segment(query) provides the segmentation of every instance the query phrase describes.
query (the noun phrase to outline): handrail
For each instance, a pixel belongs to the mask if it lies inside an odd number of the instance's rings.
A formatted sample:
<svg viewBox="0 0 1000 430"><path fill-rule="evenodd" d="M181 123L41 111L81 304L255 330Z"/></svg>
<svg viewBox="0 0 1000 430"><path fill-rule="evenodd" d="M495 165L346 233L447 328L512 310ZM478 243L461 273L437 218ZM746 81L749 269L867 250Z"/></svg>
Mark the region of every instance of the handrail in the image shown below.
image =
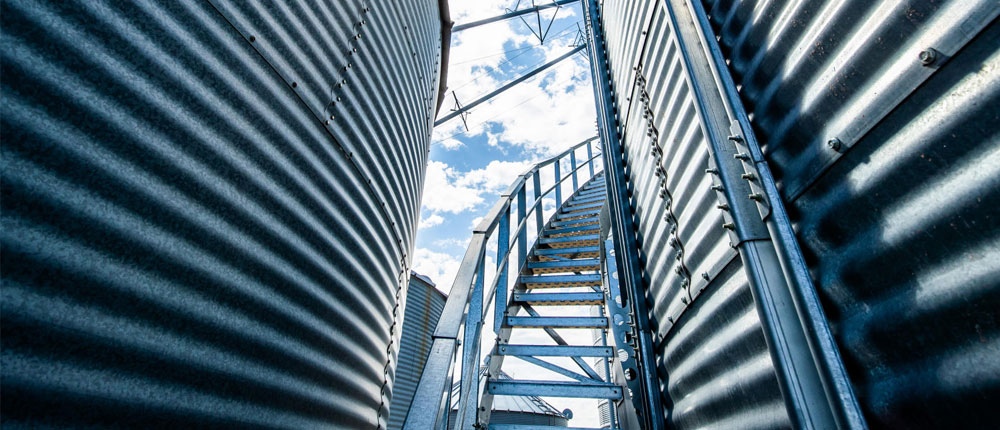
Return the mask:
<svg viewBox="0 0 1000 430"><path fill-rule="evenodd" d="M446 425L451 407L452 376L457 358L458 346L465 342L458 372L462 381L458 402L463 411L455 419L461 424L467 417L475 417L479 395L479 348L483 325L490 309L494 308L494 318L500 318L507 301L509 262L516 243L519 256L517 268L522 270L527 260L527 223L532 214L540 221L544 214L543 200L555 192L557 200L561 199L561 190L567 179L572 179L572 191L567 198L579 188L578 173L584 166L589 166L591 177L595 173L594 164L601 154L595 154L590 143L597 139L596 136L576 144L559 154L537 163L516 178L475 229L432 337L433 343L409 410L420 412L407 415L403 429L439 429ZM484 285L486 245L497 232L496 274L489 286ZM540 188L540 171L554 162L554 183L543 192ZM510 230L510 210L516 198L518 202L516 229ZM526 198L528 178L532 179L535 196L529 206ZM560 173L559 164L568 156L571 165L565 174ZM587 156L579 163L575 152L586 146ZM499 332L500 324L496 324L493 330ZM463 341L458 338L464 330ZM488 306L495 298L495 306ZM557 208L564 202L556 201Z"/></svg>

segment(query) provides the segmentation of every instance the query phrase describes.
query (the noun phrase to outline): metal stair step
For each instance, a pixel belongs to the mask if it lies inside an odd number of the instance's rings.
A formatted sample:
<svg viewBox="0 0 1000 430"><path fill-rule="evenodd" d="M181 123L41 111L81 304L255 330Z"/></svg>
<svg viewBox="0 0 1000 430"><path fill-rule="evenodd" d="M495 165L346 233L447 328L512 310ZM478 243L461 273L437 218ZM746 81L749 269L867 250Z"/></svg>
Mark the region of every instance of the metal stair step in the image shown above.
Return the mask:
<svg viewBox="0 0 1000 430"><path fill-rule="evenodd" d="M595 216L590 217L581 219L565 221L554 221L549 225L552 227L577 226L588 225L598 225L599 221L599 217Z"/></svg>
<svg viewBox="0 0 1000 430"><path fill-rule="evenodd" d="M602 281L600 274L586 274L584 275L551 275L547 276L533 275L522 275L519 280L527 289L540 288L554 288L577 287L600 286Z"/></svg>
<svg viewBox="0 0 1000 430"><path fill-rule="evenodd" d="M540 429L545 430L545 429L560 430L603 430L599 428L581 427L544 426L531 424L490 424L488 428L491 430L536 430Z"/></svg>
<svg viewBox="0 0 1000 430"><path fill-rule="evenodd" d="M617 400L622 398L622 388L618 385L596 382L592 383L551 381L517 380L502 379L498 380L490 379L487 385L488 391L495 395L532 396L578 398L588 398Z"/></svg>
<svg viewBox="0 0 1000 430"><path fill-rule="evenodd" d="M590 204L572 205L564 205L561 209L561 213L576 213L582 211L596 209L600 209L603 205L603 203L588 203Z"/></svg>
<svg viewBox="0 0 1000 430"><path fill-rule="evenodd" d="M515 356L554 357L614 357L614 348L610 346L585 346L563 345L530 345L508 344L499 346L498 351L500 355Z"/></svg>
<svg viewBox="0 0 1000 430"><path fill-rule="evenodd" d="M593 246L598 244L599 236L595 234L583 235L559 237L544 237L539 239L538 243L547 245L554 248L562 248L586 246Z"/></svg>
<svg viewBox="0 0 1000 430"><path fill-rule="evenodd" d="M578 260L548 261L529 261L526 266L532 270L533 274L560 273L568 273L584 271L594 271L599 270L599 259L580 259Z"/></svg>
<svg viewBox="0 0 1000 430"><path fill-rule="evenodd" d="M507 325L511 327L524 328L576 328L583 329L608 328L608 321L606 317L567 317L545 316L533 317L535 316L519 316L517 317L506 317Z"/></svg>
<svg viewBox="0 0 1000 430"><path fill-rule="evenodd" d="M552 256L557 256L567 258L598 258L599 248L598 246L583 246L581 247L565 248L535 249L533 252L536 257L542 261L553 261L557 259L550 257Z"/></svg>
<svg viewBox="0 0 1000 430"><path fill-rule="evenodd" d="M591 203L602 203L607 199L603 196L595 197L591 197L583 196L585 197L578 196L574 196L565 204L573 206Z"/></svg>
<svg viewBox="0 0 1000 430"><path fill-rule="evenodd" d="M560 213L556 215L556 219L565 221L568 220L572 220L580 218L587 218L599 215L600 210L586 210L588 211L583 211L571 213Z"/></svg>
<svg viewBox="0 0 1000 430"><path fill-rule="evenodd" d="M595 292L573 292L569 293L514 293L514 302L525 303L537 306L554 306L577 305L600 305L604 303L604 297L603 293Z"/></svg>
<svg viewBox="0 0 1000 430"><path fill-rule="evenodd" d="M600 228L598 224L591 225L584 225L561 228L548 228L543 231L543 237L559 237L572 234L581 235L581 234L585 235L585 232L593 232L591 234L598 234Z"/></svg>

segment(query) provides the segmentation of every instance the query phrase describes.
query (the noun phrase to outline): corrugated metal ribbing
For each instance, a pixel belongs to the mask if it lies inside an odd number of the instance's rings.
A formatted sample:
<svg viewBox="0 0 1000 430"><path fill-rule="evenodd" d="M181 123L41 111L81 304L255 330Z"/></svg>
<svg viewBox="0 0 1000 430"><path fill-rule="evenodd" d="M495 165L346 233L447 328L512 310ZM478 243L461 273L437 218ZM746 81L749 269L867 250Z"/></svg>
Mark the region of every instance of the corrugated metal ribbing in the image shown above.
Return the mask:
<svg viewBox="0 0 1000 430"><path fill-rule="evenodd" d="M661 379L664 399L668 409L683 403L683 409L674 409L667 418L672 427L679 429L752 422L764 428L781 428L789 425L742 266L722 225L726 224L709 174L710 149L702 128L665 7L662 2L648 2L649 19L630 19L628 26L614 20L632 16L626 13L611 14L613 10L648 10L633 2L605 1L605 29L621 29L607 33L613 72L624 130L622 134L634 216L656 332L660 342ZM720 289L745 299L737 319L729 314L734 307L713 305ZM725 350L724 363L700 362L695 366L687 355L712 348ZM647 40L621 54L622 46L640 35ZM740 280L716 279L728 265L729 277L738 276ZM724 373L733 368L752 369L755 373ZM680 360L683 365L677 377L671 372ZM728 381L727 390L717 390L721 380ZM725 333L711 331L717 327L728 327ZM759 411L760 404L778 408ZM705 291L713 291L708 298L698 297ZM631 81L617 81L626 77Z"/></svg>
<svg viewBox="0 0 1000 430"><path fill-rule="evenodd" d="M396 299L405 292L407 254L412 244L435 97L440 47L437 2L386 3L330 2L325 4L216 2L55 2L5 1L2 16L2 276L2 418L4 427L213 428L373 428L387 418L400 310ZM348 76L338 74L350 46L356 47ZM326 104L341 97L328 130ZM343 94L336 91L337 78L347 81Z"/></svg>
<svg viewBox="0 0 1000 430"><path fill-rule="evenodd" d="M1000 412L993 406L1000 395L1000 264L1000 108L1000 6L994 1L954 1L930 2L780 2L758 3L723 1L707 5L745 102L753 110L755 126L773 169L782 175L782 190L859 399L872 428L989 428L1000 420ZM933 47L937 54L927 67L921 63L920 51ZM825 141L838 137L843 148L835 152Z"/></svg>
<svg viewBox="0 0 1000 430"><path fill-rule="evenodd" d="M659 351L667 377L668 407L672 410L671 421L676 428L716 428L771 429L790 428L785 406L776 380L773 375L773 368L746 277L739 258L731 263L682 316L669 339Z"/></svg>
<svg viewBox="0 0 1000 430"><path fill-rule="evenodd" d="M401 429L405 419L431 347L432 335L447 298L436 290L434 286L423 281L417 275L411 276L405 302L406 310L403 322L397 366L394 381L393 392L388 429Z"/></svg>

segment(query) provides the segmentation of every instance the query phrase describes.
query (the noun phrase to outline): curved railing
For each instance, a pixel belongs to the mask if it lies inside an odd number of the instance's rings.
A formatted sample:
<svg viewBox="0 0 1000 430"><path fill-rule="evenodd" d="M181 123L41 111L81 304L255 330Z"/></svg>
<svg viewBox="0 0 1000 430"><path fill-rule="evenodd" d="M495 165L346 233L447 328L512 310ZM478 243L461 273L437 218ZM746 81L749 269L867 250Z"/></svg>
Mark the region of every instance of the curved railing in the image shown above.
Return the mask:
<svg viewBox="0 0 1000 430"><path fill-rule="evenodd" d="M509 292L526 261L528 251L544 226L547 199L555 199L550 210L554 213L579 187L595 174L595 161L601 154L594 154L594 137L575 145L558 155L536 164L515 180L476 228L454 281L445 306L433 335L433 343L405 422L404 429L441 429L446 425L451 407L453 383L461 382L458 399L459 411L457 421L474 420L487 375L479 373L482 331L484 325L492 316L495 333L499 335ZM496 268L492 275L492 282L487 282L486 258L490 253L495 256ZM513 283L510 282L510 260L516 248L517 259ZM547 175L541 172L549 167L552 171L552 185L543 190ZM510 230L511 206L516 208L517 223L514 230ZM453 374L459 356L461 360L457 379ZM586 151L585 159L578 163L577 152ZM528 204L527 199L530 184L534 200ZM488 252L491 241L496 243L496 252ZM527 227L533 221L535 229Z"/></svg>

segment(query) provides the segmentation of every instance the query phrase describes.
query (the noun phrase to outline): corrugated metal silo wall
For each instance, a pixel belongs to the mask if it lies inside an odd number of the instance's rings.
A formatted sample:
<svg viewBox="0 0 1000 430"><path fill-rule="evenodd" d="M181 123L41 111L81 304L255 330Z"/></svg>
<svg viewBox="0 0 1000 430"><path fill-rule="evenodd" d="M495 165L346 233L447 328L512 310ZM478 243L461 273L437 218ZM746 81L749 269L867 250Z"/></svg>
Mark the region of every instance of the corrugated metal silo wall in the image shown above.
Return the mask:
<svg viewBox="0 0 1000 430"><path fill-rule="evenodd" d="M306 2L179 1L61 2L18 0L2 4L2 423L4 427L205 428L374 428L387 419L402 308L397 301L405 289L441 63L440 20L437 1L397 2L346 1Z"/></svg>
<svg viewBox="0 0 1000 430"><path fill-rule="evenodd" d="M874 428L989 428L1000 422L1000 412L995 406L1000 394L1000 180L1000 4L994 0L755 2L706 1L706 6L746 105L785 200L869 425ZM935 61L922 65L920 51L935 48ZM843 149L835 152L826 141L839 138Z"/></svg>
<svg viewBox="0 0 1000 430"><path fill-rule="evenodd" d="M727 235L710 175L706 175L710 154L663 2L653 1L606 0L602 5L602 15L615 95L619 109L632 204L654 326L656 331L661 392L671 428L788 428L789 422L742 264ZM654 151L662 151L662 170L658 172ZM659 133L657 140L646 132L651 124Z"/></svg>
<svg viewBox="0 0 1000 430"><path fill-rule="evenodd" d="M394 381L393 393L388 424L388 429L401 429L407 414L430 350L433 332L446 302L446 297L432 286L422 281L415 276L411 276L405 300L406 313L403 322L397 366Z"/></svg>

